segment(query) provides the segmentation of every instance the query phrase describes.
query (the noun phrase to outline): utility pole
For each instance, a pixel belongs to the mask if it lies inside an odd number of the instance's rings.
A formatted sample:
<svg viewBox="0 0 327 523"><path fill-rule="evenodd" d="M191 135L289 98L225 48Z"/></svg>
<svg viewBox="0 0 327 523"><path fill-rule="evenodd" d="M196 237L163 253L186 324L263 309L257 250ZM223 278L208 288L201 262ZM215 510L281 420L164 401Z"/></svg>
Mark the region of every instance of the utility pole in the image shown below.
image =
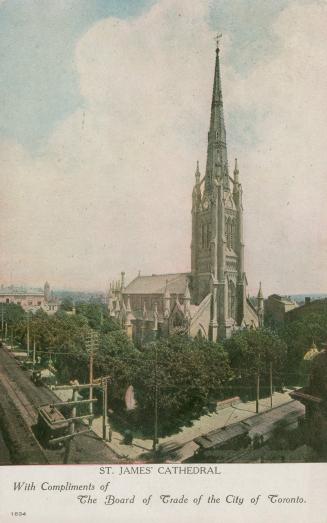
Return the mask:
<svg viewBox="0 0 327 523"><path fill-rule="evenodd" d="M89 382L91 385L89 391L89 399L92 400L93 398L93 349L92 347L90 351L89 366ZM90 408L89 410L90 414L93 414L93 404L94 403L90 402ZM90 418L90 424L92 424L92 418Z"/></svg>
<svg viewBox="0 0 327 523"><path fill-rule="evenodd" d="M11 327L11 349L13 349L13 327Z"/></svg>
<svg viewBox="0 0 327 523"><path fill-rule="evenodd" d="M36 343L35 338L34 336L33 343L33 367L35 366L36 360Z"/></svg>
<svg viewBox="0 0 327 523"><path fill-rule="evenodd" d="M112 379L110 375L100 377L93 381L93 387L100 387L102 391L102 436L104 441L107 441L109 423L108 422L108 382ZM97 399L91 400L93 403Z"/></svg>
<svg viewBox="0 0 327 523"><path fill-rule="evenodd" d="M273 406L273 388L272 371L272 362L270 362L270 408L274 407Z"/></svg>
<svg viewBox="0 0 327 523"><path fill-rule="evenodd" d="M92 400L93 398L93 383L94 379L93 374L94 352L98 347L99 343L98 339L98 335L95 331L91 330L87 336L85 341L87 349L89 353L89 381L90 385L89 392L89 399ZM93 413L93 403L94 402L90 401L89 412L91 416ZM92 416L89 419L89 425L92 426Z"/></svg>
<svg viewBox="0 0 327 523"><path fill-rule="evenodd" d="M7 333L8 325L6 320L5 325L5 341L7 338Z"/></svg>
<svg viewBox="0 0 327 523"><path fill-rule="evenodd" d="M27 312L27 358L29 358L30 346L30 333L29 316L29 312Z"/></svg>
<svg viewBox="0 0 327 523"><path fill-rule="evenodd" d="M256 413L260 412L259 411L259 402L260 384L260 376L259 371L258 369L256 376Z"/></svg>
<svg viewBox="0 0 327 523"><path fill-rule="evenodd" d="M103 421L102 426L103 440L106 441L107 439L107 431L108 423L107 419L108 403L108 378L106 377L102 379L102 383L103 401Z"/></svg>
<svg viewBox="0 0 327 523"><path fill-rule="evenodd" d="M1 337L3 338L4 322L4 318L3 303L1 305Z"/></svg>
<svg viewBox="0 0 327 523"><path fill-rule="evenodd" d="M153 447L153 451L156 452L157 451L158 431L158 395L157 374L157 343L155 346L155 364L154 375L155 379L154 398L154 432Z"/></svg>
<svg viewBox="0 0 327 523"><path fill-rule="evenodd" d="M69 427L69 435L72 436L68 439L67 439L65 447L64 464L68 464L71 447L71 444L73 437L75 433L75 422L74 420L70 422ZM73 391L73 401L77 403L78 389L74 388ZM75 404L72 409L71 416L72 418L76 418L76 404Z"/></svg>
<svg viewBox="0 0 327 523"><path fill-rule="evenodd" d="M90 427L84 430L82 429L76 430L75 422L79 423L82 420L89 418L90 414L82 415L78 415L77 410L78 406L88 404L91 400L78 400L78 392L83 389L89 389L90 384L84 384L80 385L72 381L69 385L64 385L54 386L55 390L69 390L70 392L73 387L73 395L70 401L55 403L41 406L38 410L39 414L44 420L44 410L46 410L46 423L50 423L51 429L56 429L56 425L67 421L68 434L50 439L49 442L50 445L55 445L60 442L65 442L65 446L64 463L69 463L70 445L71 440L75 437L91 431ZM67 407L71 408L70 415L67 419L59 409ZM93 398L92 402L96 402L98 400ZM58 419L58 414L61 414L60 419Z"/></svg>

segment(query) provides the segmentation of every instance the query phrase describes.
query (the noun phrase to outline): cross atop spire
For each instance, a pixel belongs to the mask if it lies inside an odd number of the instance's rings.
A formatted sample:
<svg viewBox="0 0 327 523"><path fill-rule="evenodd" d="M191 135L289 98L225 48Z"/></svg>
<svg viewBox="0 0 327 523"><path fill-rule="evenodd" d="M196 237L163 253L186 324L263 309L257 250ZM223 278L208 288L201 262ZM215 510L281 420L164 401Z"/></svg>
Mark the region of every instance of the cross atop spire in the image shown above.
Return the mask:
<svg viewBox="0 0 327 523"><path fill-rule="evenodd" d="M262 285L261 280L259 284L258 299L263 299Z"/></svg>
<svg viewBox="0 0 327 523"><path fill-rule="evenodd" d="M222 33L218 34L217 34L215 38L216 44L216 51L218 51L218 53L220 49L219 48L219 43L222 37Z"/></svg>

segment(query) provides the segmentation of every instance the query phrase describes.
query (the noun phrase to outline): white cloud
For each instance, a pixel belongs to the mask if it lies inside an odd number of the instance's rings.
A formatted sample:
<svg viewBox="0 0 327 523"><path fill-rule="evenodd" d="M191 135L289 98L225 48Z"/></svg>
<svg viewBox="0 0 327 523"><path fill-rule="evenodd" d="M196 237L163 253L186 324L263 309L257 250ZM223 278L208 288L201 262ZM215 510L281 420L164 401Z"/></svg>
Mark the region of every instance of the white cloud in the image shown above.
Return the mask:
<svg viewBox="0 0 327 523"><path fill-rule="evenodd" d="M131 278L139 268L148 273L189 269L190 260L190 207L195 161L199 156L204 167L214 61L213 34L208 25L208 2L189 2L185 0L162 0L147 13L131 21L106 19L93 26L78 43L76 50L76 65L86 106L58 125L41 157L36 159L14 144L3 144L1 167L4 181L2 212L9 226L1 229L2 257L1 263L7 279L12 269L14 279L41 282L47 277L56 285L91 288L103 286L108 279L124 268ZM326 155L324 140L326 133L326 68L323 57L327 53L324 37L327 16L326 8L315 3L307 7L291 6L281 14L275 26L276 40L279 50L274 59L256 65L247 77L239 76L226 61L232 38L224 37L223 68L224 97L227 115L240 111L240 129L255 128L257 139L246 145L234 142L227 129L230 146L229 156L240 156L245 199L247 270L251 291L262 278L267 291L326 291L327 238L323 225L327 220L324 200Z"/></svg>
<svg viewBox="0 0 327 523"><path fill-rule="evenodd" d="M323 225L327 220L327 210L324 202L327 186L326 170L327 154L325 143L327 124L327 72L325 58L327 46L323 36L327 19L327 8L314 3L300 8L294 4L280 16L275 26L280 51L272 61L257 66L248 78L238 80L230 103L253 108L257 114L256 129L258 140L252 147L242 151L246 191L247 257L252 282L256 273L267 283L268 290L286 291L322 291L327 289L327 277L325 269L327 261L327 233Z"/></svg>

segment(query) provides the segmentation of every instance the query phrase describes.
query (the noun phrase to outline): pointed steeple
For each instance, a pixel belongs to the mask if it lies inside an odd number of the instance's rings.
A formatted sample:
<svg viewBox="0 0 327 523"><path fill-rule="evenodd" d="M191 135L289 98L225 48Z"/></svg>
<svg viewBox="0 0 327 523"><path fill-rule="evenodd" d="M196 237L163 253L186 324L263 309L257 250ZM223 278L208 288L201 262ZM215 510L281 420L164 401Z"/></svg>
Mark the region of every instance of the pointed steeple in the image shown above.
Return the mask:
<svg viewBox="0 0 327 523"><path fill-rule="evenodd" d="M167 318L169 317L170 313L170 302L171 298L168 286L168 280L166 280L166 283L164 295L164 317Z"/></svg>
<svg viewBox="0 0 327 523"><path fill-rule="evenodd" d="M123 270L121 273L121 290L123 291L125 287L125 273Z"/></svg>
<svg viewBox="0 0 327 523"><path fill-rule="evenodd" d="M153 308L153 331L157 331L158 329L158 309L157 304L155 301Z"/></svg>
<svg viewBox="0 0 327 523"><path fill-rule="evenodd" d="M187 280L185 291L183 296L184 314L186 315L189 313L191 297L189 288L189 284Z"/></svg>
<svg viewBox="0 0 327 523"><path fill-rule="evenodd" d="M197 165L195 175L195 181L196 185L199 185L200 181L200 173L199 166L199 162L197 159Z"/></svg>
<svg viewBox="0 0 327 523"><path fill-rule="evenodd" d="M196 211L201 200L201 193L200 180L201 176L199 168L199 161L197 161L197 165L195 173L195 184L194 186L192 195L193 207L192 206L193 211Z"/></svg>
<svg viewBox="0 0 327 523"><path fill-rule="evenodd" d="M125 306L124 325L125 329L127 333L128 337L132 338L133 332L132 324L132 320L135 320L135 316L133 314L131 308L130 297L128 294L127 298L127 302Z"/></svg>
<svg viewBox="0 0 327 523"><path fill-rule="evenodd" d="M189 284L187 280L185 291L183 296L183 300L184 302L186 301L190 301L191 297L189 288Z"/></svg>
<svg viewBox="0 0 327 523"><path fill-rule="evenodd" d="M264 300L262 299L264 299L262 289L262 284L260 280L258 295L257 298L260 299Z"/></svg>
<svg viewBox="0 0 327 523"><path fill-rule="evenodd" d="M214 79L212 99L211 109L210 126L208 137L207 163L205 185L206 190L210 192L215 178L221 179L225 188L229 188L228 168L226 138L226 133L224 119L223 106L222 87L220 70L219 45L219 39L217 39L216 58Z"/></svg>
<svg viewBox="0 0 327 523"><path fill-rule="evenodd" d="M224 143L226 137L225 130L223 108L222 86L220 68L220 61L219 56L220 50L217 46L216 55L215 72L213 89L211 109L210 132L216 132L218 131L220 139L224 139Z"/></svg>
<svg viewBox="0 0 327 523"><path fill-rule="evenodd" d="M239 175L238 162L237 158L235 158L234 175L234 180L236 186L239 182Z"/></svg>
<svg viewBox="0 0 327 523"><path fill-rule="evenodd" d="M122 313L126 313L126 306L124 300L125 299L122 299L121 308L121 310L124 312Z"/></svg>
<svg viewBox="0 0 327 523"><path fill-rule="evenodd" d="M113 296L111 284L110 285L108 293L108 308L109 312L112 312L113 308Z"/></svg>
<svg viewBox="0 0 327 523"><path fill-rule="evenodd" d="M148 319L148 315L145 301L144 300L143 311L143 319L146 320Z"/></svg>
<svg viewBox="0 0 327 523"><path fill-rule="evenodd" d="M131 311L130 296L128 294L127 299L127 300L126 310L129 314Z"/></svg>
<svg viewBox="0 0 327 523"><path fill-rule="evenodd" d="M50 285L48 281L46 281L44 285L44 297L46 301L49 301L51 296L50 289Z"/></svg>
<svg viewBox="0 0 327 523"><path fill-rule="evenodd" d="M120 313L120 309L121 311L120 306L119 299L116 299L115 308L115 313L117 317Z"/></svg>
<svg viewBox="0 0 327 523"><path fill-rule="evenodd" d="M259 327L263 327L264 323L264 298L262 290L262 285L260 281L259 289L257 297L257 311L258 315Z"/></svg>

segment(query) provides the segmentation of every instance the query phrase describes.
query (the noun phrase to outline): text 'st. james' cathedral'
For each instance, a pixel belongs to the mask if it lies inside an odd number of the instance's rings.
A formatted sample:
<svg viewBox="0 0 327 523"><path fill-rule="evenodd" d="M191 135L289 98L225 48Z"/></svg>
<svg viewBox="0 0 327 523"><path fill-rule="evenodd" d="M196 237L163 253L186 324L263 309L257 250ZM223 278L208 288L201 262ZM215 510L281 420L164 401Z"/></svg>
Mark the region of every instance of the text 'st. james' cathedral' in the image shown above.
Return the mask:
<svg viewBox="0 0 327 523"><path fill-rule="evenodd" d="M195 184L192 196L192 220L191 273L155 274L144 276L140 274L125 287L124 272L121 280L110 285L108 297L108 305L111 315L119 319L129 335L142 342L154 336L165 335L177 330L183 330L194 336L200 334L214 341L231 335L233 331L243 327L256 327L263 324L263 296L260 284L256 307L248 299L246 293L247 282L244 265L243 219L242 190L236 159L232 177L229 170L223 107L222 87L220 71L219 50L217 45L210 123L208 135L207 158L205 173L202 179L198 163L195 175Z"/></svg>

